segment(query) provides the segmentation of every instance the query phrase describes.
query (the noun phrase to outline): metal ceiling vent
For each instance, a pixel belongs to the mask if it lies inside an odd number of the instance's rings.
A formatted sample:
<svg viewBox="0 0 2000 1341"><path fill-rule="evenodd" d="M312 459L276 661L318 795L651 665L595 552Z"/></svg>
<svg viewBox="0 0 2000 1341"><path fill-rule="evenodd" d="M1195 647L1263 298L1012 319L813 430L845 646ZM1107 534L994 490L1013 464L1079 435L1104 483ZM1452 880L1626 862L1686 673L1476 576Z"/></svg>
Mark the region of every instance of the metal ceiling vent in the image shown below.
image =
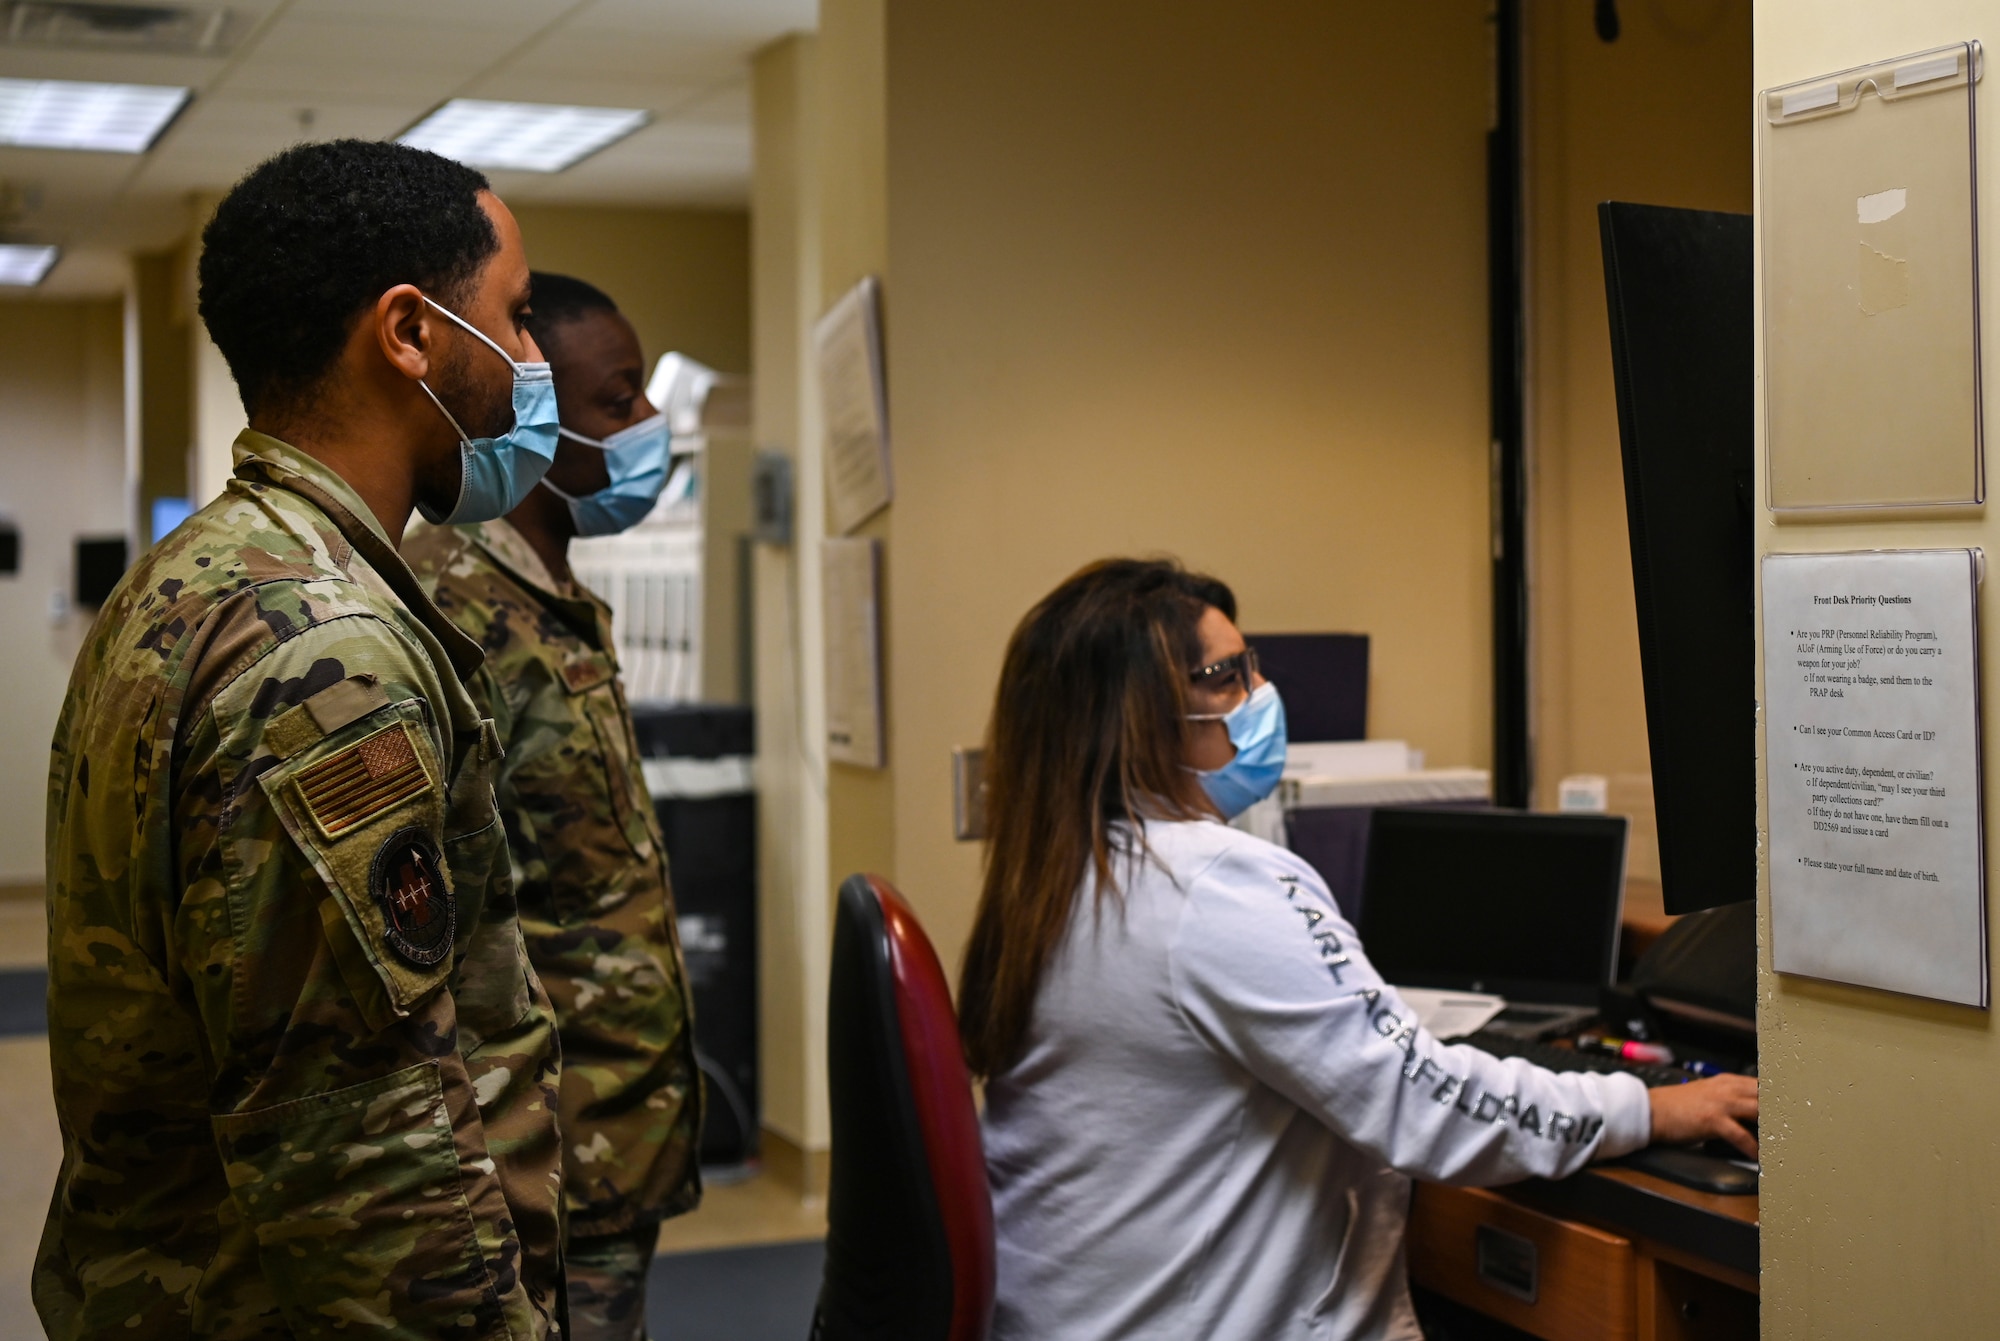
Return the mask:
<svg viewBox="0 0 2000 1341"><path fill-rule="evenodd" d="M225 55L251 26L249 18L225 8L102 3L85 0L0 0L0 44L24 47L55 47L110 51L149 52L184 55Z"/></svg>

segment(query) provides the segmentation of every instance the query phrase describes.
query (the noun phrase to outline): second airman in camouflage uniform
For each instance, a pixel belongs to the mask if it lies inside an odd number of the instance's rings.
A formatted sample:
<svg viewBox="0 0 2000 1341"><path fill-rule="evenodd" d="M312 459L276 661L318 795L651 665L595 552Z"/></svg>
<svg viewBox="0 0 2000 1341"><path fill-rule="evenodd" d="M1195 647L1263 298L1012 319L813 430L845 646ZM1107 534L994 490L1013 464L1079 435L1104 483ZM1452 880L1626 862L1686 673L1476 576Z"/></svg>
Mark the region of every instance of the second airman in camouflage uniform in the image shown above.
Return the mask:
<svg viewBox="0 0 2000 1341"><path fill-rule="evenodd" d="M512 853L527 949L558 1011L564 1060L561 1098L572 1332L581 1341L635 1338L644 1334L645 1280L659 1221L698 1204L701 1089L663 841L650 802L615 656L609 608L562 568L553 572L542 548L561 564L574 524L560 498L536 493L507 519L470 526L413 528L403 552L443 612L484 647L486 664L471 687L498 728L506 755L497 776L497 797ZM576 423L601 436L650 417L636 337L603 295L576 280L535 274L533 331L554 369L565 429ZM565 442L549 474L582 491L593 482L571 473L604 468L599 449ZM586 404L603 391L605 408ZM538 547L521 528L543 536Z"/></svg>

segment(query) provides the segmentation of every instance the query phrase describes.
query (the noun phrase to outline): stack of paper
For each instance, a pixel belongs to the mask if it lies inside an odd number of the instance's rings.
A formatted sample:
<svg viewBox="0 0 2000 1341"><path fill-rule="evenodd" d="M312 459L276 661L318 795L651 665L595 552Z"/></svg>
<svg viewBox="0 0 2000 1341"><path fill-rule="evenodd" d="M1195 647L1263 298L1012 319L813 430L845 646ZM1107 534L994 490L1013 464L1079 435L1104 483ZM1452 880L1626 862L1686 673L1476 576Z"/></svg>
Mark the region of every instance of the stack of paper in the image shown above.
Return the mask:
<svg viewBox="0 0 2000 1341"><path fill-rule="evenodd" d="M1466 1036L1482 1028L1505 1008L1505 1001L1499 997L1480 993L1397 987L1397 992L1416 1013L1420 1024L1436 1038L1444 1040Z"/></svg>

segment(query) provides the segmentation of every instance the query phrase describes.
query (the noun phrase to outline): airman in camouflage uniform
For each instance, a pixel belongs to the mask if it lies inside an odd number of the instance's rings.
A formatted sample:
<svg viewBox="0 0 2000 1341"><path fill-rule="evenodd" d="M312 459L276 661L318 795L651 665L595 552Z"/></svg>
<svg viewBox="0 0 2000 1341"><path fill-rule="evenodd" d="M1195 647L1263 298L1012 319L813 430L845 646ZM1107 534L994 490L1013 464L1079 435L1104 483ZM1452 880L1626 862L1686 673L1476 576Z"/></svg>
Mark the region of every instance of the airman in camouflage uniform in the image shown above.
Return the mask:
<svg viewBox="0 0 2000 1341"><path fill-rule="evenodd" d="M203 237L200 310L259 427L291 423L313 450L252 430L236 439L234 477L220 495L140 560L107 601L77 661L53 743L48 797L49 1045L64 1154L33 1276L35 1308L53 1340L371 1336L396 1341L550 1341L561 1334L559 1071L553 1012L523 948L490 780L500 743L465 687L481 651L434 607L394 548L413 501L460 510L470 493L472 447L453 419L499 433L515 373L435 313L425 282L534 359L524 328L529 277L516 226L476 172L399 145L348 141L294 147L259 167L225 198Z"/></svg>
<svg viewBox="0 0 2000 1341"><path fill-rule="evenodd" d="M470 688L498 729L505 751L495 789L512 856L526 948L558 1012L564 1060L561 1104L569 1241L645 1230L698 1204L700 1091L663 842L647 791L612 646L609 608L579 583L556 580L512 526L502 520L459 528L414 527L403 552L446 617L479 640L487 661ZM589 1282L573 1260L572 1307L582 1328Z"/></svg>
<svg viewBox="0 0 2000 1341"><path fill-rule="evenodd" d="M35 1300L51 1337L363 1335L538 1338L546 1334L556 1295L558 1142L550 1116L559 1080L549 1004L524 959L488 777L500 759L498 739L463 686L480 664L480 649L435 609L352 489L308 455L246 430L229 488L148 555L112 596L78 661L54 741L49 794L50 1044L66 1152L35 1274Z"/></svg>
<svg viewBox="0 0 2000 1341"><path fill-rule="evenodd" d="M615 656L609 607L538 552L544 546L562 563L573 521L561 501L536 493L507 519L458 527L413 527L402 551L444 614L481 644L487 660L470 687L505 745L496 793L512 856L528 953L555 1003L564 1059L561 1099L567 1221L566 1252L572 1334L583 1341L643 1336L645 1278L659 1221L698 1204L701 1089L664 846L647 790ZM535 274L532 328L554 370L563 423L603 434L650 416L636 336L596 290L565 277ZM605 471L598 449L565 441L549 474L586 490L589 466ZM608 421L590 420L588 389L607 383ZM533 529L539 504L541 548L513 523ZM601 300L604 306L579 312L578 296Z"/></svg>

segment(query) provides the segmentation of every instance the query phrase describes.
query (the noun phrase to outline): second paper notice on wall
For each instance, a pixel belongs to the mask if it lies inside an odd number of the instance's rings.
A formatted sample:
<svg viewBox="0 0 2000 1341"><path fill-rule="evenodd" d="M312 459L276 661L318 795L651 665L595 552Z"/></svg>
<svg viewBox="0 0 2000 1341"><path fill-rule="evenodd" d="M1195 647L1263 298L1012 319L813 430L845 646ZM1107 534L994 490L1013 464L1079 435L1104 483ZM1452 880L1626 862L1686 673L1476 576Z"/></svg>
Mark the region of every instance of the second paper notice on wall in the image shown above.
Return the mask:
<svg viewBox="0 0 2000 1341"><path fill-rule="evenodd" d="M1984 1007L1988 1002L1977 617L1980 554L1970 549L1767 556L1762 565L1773 966L1779 970Z"/></svg>

